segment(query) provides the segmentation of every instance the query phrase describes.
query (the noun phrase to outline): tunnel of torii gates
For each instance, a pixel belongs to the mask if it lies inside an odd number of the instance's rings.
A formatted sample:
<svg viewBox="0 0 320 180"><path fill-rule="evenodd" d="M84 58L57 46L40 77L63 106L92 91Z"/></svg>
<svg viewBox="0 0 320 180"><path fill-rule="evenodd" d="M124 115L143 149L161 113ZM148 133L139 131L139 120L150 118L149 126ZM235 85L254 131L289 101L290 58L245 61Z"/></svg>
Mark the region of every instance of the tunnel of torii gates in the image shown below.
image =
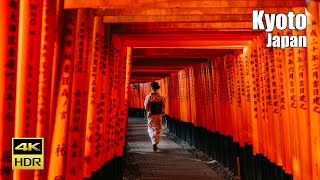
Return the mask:
<svg viewBox="0 0 320 180"><path fill-rule="evenodd" d="M236 173L239 166L241 179L277 179L320 180L320 84L319 1L292 0L288 1L268 0L205 0L201 1L191 0L109 0L2 0L0 10L0 180L30 180L34 179L63 180L76 180L85 178L98 179L111 179L121 172L121 159L125 154L126 134L128 114L139 115L143 114L143 99L150 91L149 82L156 81L160 83L160 91L166 98L166 113L167 125L170 131L211 155ZM294 30L272 31L278 35L306 35L308 39L308 48L266 48L266 32L252 30L252 9L263 9L268 13L286 13L290 11L308 14L307 30ZM43 137L45 154L44 170L12 170L12 137Z"/></svg>

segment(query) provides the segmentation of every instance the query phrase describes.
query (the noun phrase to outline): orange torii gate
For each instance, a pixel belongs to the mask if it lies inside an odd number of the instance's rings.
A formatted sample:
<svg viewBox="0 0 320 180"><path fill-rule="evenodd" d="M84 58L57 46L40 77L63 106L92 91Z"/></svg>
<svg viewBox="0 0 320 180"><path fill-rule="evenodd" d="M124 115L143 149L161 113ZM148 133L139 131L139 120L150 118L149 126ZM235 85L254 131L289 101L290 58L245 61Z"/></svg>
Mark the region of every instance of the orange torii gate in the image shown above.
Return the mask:
<svg viewBox="0 0 320 180"><path fill-rule="evenodd" d="M213 58L210 66L206 67L195 65L170 75L168 85L162 85L169 88L161 91L169 93L169 107L168 114L173 118L186 122L190 122L188 113L197 114L196 119L192 121L194 126L199 126L212 131L221 133L227 136L232 135L235 141L239 142L241 147L248 143L253 146L254 155L262 154L278 166L282 167L286 173L293 174L294 179L317 179L317 157L315 149L318 136L315 129L319 128L317 124L311 127L307 124L315 123L318 116L317 109L318 104L317 97L317 71L319 67L317 59L319 57L317 33L319 29L318 23L319 9L318 2L312 1L307 9L310 10L307 33L287 30L283 34L305 33L310 39L308 48L293 48L280 49L276 48L272 50L265 47L265 36L257 36L250 42L242 53L235 52L223 57ZM192 70L195 74L187 81L191 83L196 82L196 106L189 111L184 103L193 101L186 100L186 92L193 92L192 86L187 86L185 82L186 78L184 74ZM213 101L207 104L207 97L212 97ZM213 77L213 84L209 81L206 77ZM208 114L216 118L208 120ZM211 89L207 90L207 85L212 85ZM164 78L158 82L164 84ZM214 95L210 95L209 91L213 91ZM296 11L305 11L297 8ZM251 111L251 114L242 113Z"/></svg>

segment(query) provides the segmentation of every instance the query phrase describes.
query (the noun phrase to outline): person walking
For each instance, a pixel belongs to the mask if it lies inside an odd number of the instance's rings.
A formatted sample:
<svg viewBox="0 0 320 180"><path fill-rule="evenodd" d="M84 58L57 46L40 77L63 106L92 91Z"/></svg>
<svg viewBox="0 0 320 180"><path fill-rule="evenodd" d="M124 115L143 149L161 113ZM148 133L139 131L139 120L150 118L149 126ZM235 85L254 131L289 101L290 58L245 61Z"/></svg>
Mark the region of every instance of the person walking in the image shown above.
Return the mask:
<svg viewBox="0 0 320 180"><path fill-rule="evenodd" d="M153 146L153 150L157 152L157 145L159 144L160 136L162 129L162 118L164 114L165 110L165 99L157 90L161 88L157 82L152 82L151 85L151 93L146 96L144 103L145 109L147 113L148 125L148 132Z"/></svg>

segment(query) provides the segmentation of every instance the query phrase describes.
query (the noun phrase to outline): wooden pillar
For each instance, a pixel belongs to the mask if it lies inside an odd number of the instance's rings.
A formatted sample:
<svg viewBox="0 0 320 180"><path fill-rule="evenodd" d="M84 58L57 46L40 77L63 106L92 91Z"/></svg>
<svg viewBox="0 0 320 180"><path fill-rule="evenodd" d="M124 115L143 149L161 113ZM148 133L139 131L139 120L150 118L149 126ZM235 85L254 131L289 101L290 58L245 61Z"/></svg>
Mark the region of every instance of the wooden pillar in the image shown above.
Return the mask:
<svg viewBox="0 0 320 180"><path fill-rule="evenodd" d="M70 111L72 88L73 69L74 60L75 40L77 16L77 10L64 11L64 31L62 43L61 48L61 57L57 74L59 78L57 82L58 93L56 96L56 108L51 141L50 156L50 161L47 167L48 169L48 179L61 179L65 178L66 159L67 153L68 128L70 117Z"/></svg>
<svg viewBox="0 0 320 180"><path fill-rule="evenodd" d="M124 116L125 120L124 139L127 135L127 134L128 128L127 130L128 122L128 110L130 101L130 97L132 100L132 94L130 92L131 88L130 83L131 68L132 58L132 47L126 47L127 54L126 55L126 74L125 91L125 106L124 111L125 109L125 114Z"/></svg>
<svg viewBox="0 0 320 180"><path fill-rule="evenodd" d="M102 35L103 31L103 26L102 17L95 17L94 20L93 36L92 49L91 63L90 68L90 76L89 87L88 100L87 105L88 103L86 122L85 148L84 155L84 167L83 178L87 178L91 177L91 173L95 170L96 166L94 160L97 160L94 153L94 135L95 129L94 125L97 118L97 109L99 97L98 96L101 84L101 76L100 63L99 65L100 59L100 55L101 51L100 51L102 39L100 39Z"/></svg>
<svg viewBox="0 0 320 180"><path fill-rule="evenodd" d="M12 142L11 138L14 137L15 117L16 90L17 64L18 41L19 9L20 4L18 0L10 1L12 0L3 0L0 9L0 26L2 27L0 30L0 120L0 160L1 158L0 165L0 180L12 179L13 175L11 159L12 151Z"/></svg>
<svg viewBox="0 0 320 180"><path fill-rule="evenodd" d="M244 75L245 87L244 89L245 99L244 101L246 105L245 110L245 112L249 112L251 111L251 107L250 86L250 70L248 49L247 47L243 49L243 55L244 61L243 59L244 65ZM247 121L248 127L247 126L248 131L248 144L252 145L252 128L251 113L246 113L247 119L248 123Z"/></svg>
<svg viewBox="0 0 320 180"><path fill-rule="evenodd" d="M11 53L18 53L17 74L17 83L15 117L15 129L14 137L36 137L38 92L40 53L41 31L43 0L25 0L20 2L19 23L19 28L18 51L11 51ZM14 179L33 179L34 175L34 171L30 170L28 171L14 170Z"/></svg>
<svg viewBox="0 0 320 180"><path fill-rule="evenodd" d="M295 85L297 105L299 128L298 126L299 142L300 142L299 149L300 153L299 158L301 162L300 169L301 167L301 175L302 179L312 179L312 170L311 163L312 165L311 156L311 151L310 127L310 116L309 111L310 107L309 102L309 93L308 70L308 61L307 57L308 57L306 48L294 48L293 53L294 51L294 62L296 83ZM293 35L306 35L306 31L293 30ZM295 8L294 11L296 13L304 13L306 9L302 8Z"/></svg>
<svg viewBox="0 0 320 180"><path fill-rule="evenodd" d="M320 143L320 136L319 132L320 124L319 119L320 121L320 59L320 29L319 20L320 14L319 8L320 2L316 0L310 0L307 9L308 20L307 29L307 46L308 70L309 92L309 106L310 104L309 112L310 116L311 150L312 156L311 154L312 166L312 179L320 179L320 157L319 153Z"/></svg>
<svg viewBox="0 0 320 180"><path fill-rule="evenodd" d="M252 128L253 145L253 149L254 155L255 155L261 152L260 149L259 142L260 138L259 133L260 130L258 120L258 110L256 92L257 94L257 87L259 87L257 83L256 74L258 64L257 59L257 51L255 47L255 40L254 42L250 42L248 46L248 51L250 68L250 90L251 110L251 114L252 120L251 118Z"/></svg>
<svg viewBox="0 0 320 180"><path fill-rule="evenodd" d="M291 131L289 115L289 110L288 110L290 105L289 103L288 90L289 84L287 78L288 71L286 67L286 49L274 48L274 52L273 53L275 60L275 66L277 67L276 71L276 75L278 94L278 105L280 118L279 119L279 129L278 133L281 133L278 137L282 139L282 144L280 152L283 154L281 156L283 164L282 166L286 173L290 174L294 173L292 171L292 148L291 143L292 139L290 136L293 132ZM282 35L284 35L285 33L280 32L276 32ZM279 165L280 167L280 164L276 164Z"/></svg>
<svg viewBox="0 0 320 180"><path fill-rule="evenodd" d="M62 44L63 37L64 19L63 6L64 8L64 0L57 0L56 2L55 0L56 6L54 27L53 57L51 82L50 99L49 115L50 114L49 118L48 137L47 142L48 140L49 145L50 147L51 146L53 134L54 122L56 110L56 106L57 100L56 96L58 89L58 83L57 85L59 70L58 72L59 67L59 63L61 58L62 52L63 52L61 47L63 47ZM47 154L51 154L51 148L49 147L47 153ZM48 173L48 169L46 169L47 173L46 174Z"/></svg>
<svg viewBox="0 0 320 180"><path fill-rule="evenodd" d="M42 20L41 41L39 73L38 101L38 105L37 124L36 136L39 138L44 138L44 149L48 150L50 146L50 137L48 127L52 127L52 121L50 121L51 114L50 103L51 88L52 74L52 70L56 70L56 68L52 68L53 64L54 45L55 39L55 28L51 28L56 26L56 9L57 2L53 0L43 0ZM43 169L45 170L36 170L34 179L43 179L47 177L48 168ZM44 164L45 168L48 165L50 152L45 150L44 157L45 155Z"/></svg>
<svg viewBox="0 0 320 180"><path fill-rule="evenodd" d="M92 40L88 38L88 31L89 27L93 28L93 16L90 16L90 11L86 9L79 9L77 13L77 18L76 22L74 52L73 63L72 84L70 114L70 119L68 123L68 127L67 132L68 135L66 149L67 147L66 158L66 166L65 164L66 173L65 178L72 180L81 179L83 175L83 158L85 135L85 127L87 116L86 117L89 83L89 74L88 67L86 64L88 60L87 57L88 40ZM91 49L91 45L89 48Z"/></svg>
<svg viewBox="0 0 320 180"><path fill-rule="evenodd" d="M118 60L120 64L119 65L119 83L118 90L119 94L118 99L119 99L118 104L119 108L117 111L119 117L117 123L119 124L118 129L117 146L117 156L119 157L123 156L123 148L125 145L125 134L127 119L126 115L127 113L126 100L127 74L127 70L129 70L130 70L130 67L127 68L127 64L130 62L127 62L128 55L127 52L127 48L125 44L121 43L120 39L118 39L119 53Z"/></svg>

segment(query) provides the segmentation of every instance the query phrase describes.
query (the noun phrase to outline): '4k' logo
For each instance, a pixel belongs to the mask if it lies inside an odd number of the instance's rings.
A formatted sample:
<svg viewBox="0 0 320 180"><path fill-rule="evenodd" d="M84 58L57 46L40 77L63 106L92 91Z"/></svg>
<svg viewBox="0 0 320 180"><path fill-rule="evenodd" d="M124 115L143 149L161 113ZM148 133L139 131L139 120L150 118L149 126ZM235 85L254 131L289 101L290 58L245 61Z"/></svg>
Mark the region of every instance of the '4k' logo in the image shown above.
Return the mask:
<svg viewBox="0 0 320 180"><path fill-rule="evenodd" d="M36 147L41 144L39 143L34 143L36 144L30 143L21 143L21 144L15 147L15 150L30 151L34 150L37 151L42 151L38 148Z"/></svg>

